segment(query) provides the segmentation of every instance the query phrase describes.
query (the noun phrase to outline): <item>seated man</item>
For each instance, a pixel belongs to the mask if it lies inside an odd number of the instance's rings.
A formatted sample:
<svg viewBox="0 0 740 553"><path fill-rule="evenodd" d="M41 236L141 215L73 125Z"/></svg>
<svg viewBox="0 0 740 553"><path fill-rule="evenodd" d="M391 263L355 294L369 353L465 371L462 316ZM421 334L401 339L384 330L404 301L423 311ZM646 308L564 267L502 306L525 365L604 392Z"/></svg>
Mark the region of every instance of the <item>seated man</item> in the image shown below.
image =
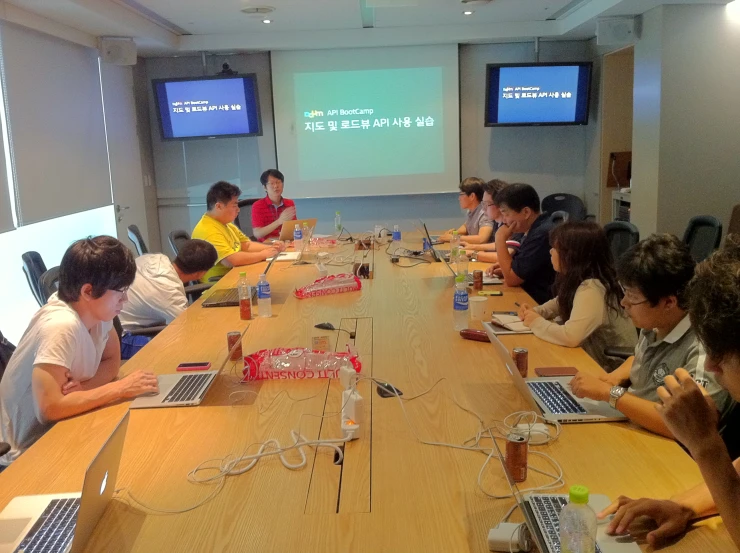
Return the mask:
<svg viewBox="0 0 740 553"><path fill-rule="evenodd" d="M450 229L439 237L440 242L449 242L452 238L452 234L454 230L470 244L481 244L489 242L493 233L493 223L486 214L481 202L483 198L483 187L485 183L482 179L471 177L463 180L459 187L459 198L460 208L469 211L465 222L459 229Z"/></svg>
<svg viewBox="0 0 740 553"><path fill-rule="evenodd" d="M158 391L157 378L151 373L138 371L120 380L116 380L120 365L120 346L112 321L122 308L128 287L134 280L136 268L132 255L122 243L108 235L76 241L65 253L60 265L59 289L33 317L9 363L0 384L0 438L11 445L11 451L0 458L0 468L7 466L44 434L55 422L119 400Z"/></svg>
<svg viewBox="0 0 740 553"><path fill-rule="evenodd" d="M503 216L504 224L496 231L495 240L498 261L486 271L490 276L497 275L501 276L507 286L520 286L538 303L543 303L553 298L552 286L556 277L550 258L549 233L553 225L548 215L540 213L540 199L534 188L527 184L511 184L500 191L494 198L494 202ZM523 234L520 248L511 255L506 243L519 233Z"/></svg>
<svg viewBox="0 0 740 553"><path fill-rule="evenodd" d="M642 329L634 355L612 372L598 377L580 372L570 384L576 396L609 402L635 423L653 432L673 439L673 434L663 421L655 407L659 399L658 389L664 382L665 377L674 373L679 368L685 368L714 400L715 408L723 412L729 408L730 402L727 392L718 385L713 376L704 371L705 354L696 336L687 312L689 297L686 289L694 273L694 262L686 245L674 235L663 234L651 236L631 248L620 258L617 268L618 278L624 290L624 296L621 303L635 326Z"/></svg>
<svg viewBox="0 0 740 553"><path fill-rule="evenodd" d="M215 247L217 254L216 264L211 268L201 280L205 282L214 277L220 277L224 275L233 267L257 263L275 255L285 247L280 243L272 246L251 242L233 222L239 213L238 200L241 191L236 185L220 181L212 185L207 195L207 211L196 225L192 234L192 239L200 239L210 243Z"/></svg>
<svg viewBox="0 0 740 553"><path fill-rule="evenodd" d="M127 293L128 300L124 305L119 318L125 331L122 340L122 359L129 359L151 339L144 336L133 336L127 332L137 328L168 324L187 308L188 303L183 283L200 280L215 263L217 258L216 250L211 244L202 240L193 239L186 242L180 249L175 259L171 262L167 256L158 253L139 256L136 260L136 276Z"/></svg>
<svg viewBox="0 0 740 553"><path fill-rule="evenodd" d="M664 385L657 390L662 404L656 408L663 422L675 437L687 448L700 469L705 483L676 495L669 500L645 499L633 500L623 496L598 515L601 519L612 513L616 512L606 531L617 535L627 533L634 518L645 516L654 519L659 527L647 534L647 543L656 546L685 531L692 519L719 513L736 547L740 546L740 458L733 462L717 430L717 410L707 402L701 389L687 371L678 368L674 376L666 376ZM697 266L696 275L689 286L689 315L694 329L706 352L706 368L729 393L735 401L740 401L740 240L729 240L725 247ZM735 435L740 434L740 428L734 427Z"/></svg>
<svg viewBox="0 0 740 553"><path fill-rule="evenodd" d="M495 195L509 184L499 179L494 179L483 185L483 198L481 204L484 209L486 214L493 224L492 228L494 237L497 231L503 224L503 217L500 211L494 202ZM466 236L463 236L460 243L468 255L472 254L477 261L493 263L497 262L496 245L494 241L483 244L477 244L469 242ZM520 245L520 241L523 236L522 234L515 234L507 242L508 247L510 254L513 254Z"/></svg>
<svg viewBox="0 0 740 553"><path fill-rule="evenodd" d="M260 181L266 192L266 197L252 204L252 223L254 236L262 243L267 239L278 239L283 223L296 219L296 210L294 202L282 196L284 185L284 175L276 169L268 169L261 174Z"/></svg>

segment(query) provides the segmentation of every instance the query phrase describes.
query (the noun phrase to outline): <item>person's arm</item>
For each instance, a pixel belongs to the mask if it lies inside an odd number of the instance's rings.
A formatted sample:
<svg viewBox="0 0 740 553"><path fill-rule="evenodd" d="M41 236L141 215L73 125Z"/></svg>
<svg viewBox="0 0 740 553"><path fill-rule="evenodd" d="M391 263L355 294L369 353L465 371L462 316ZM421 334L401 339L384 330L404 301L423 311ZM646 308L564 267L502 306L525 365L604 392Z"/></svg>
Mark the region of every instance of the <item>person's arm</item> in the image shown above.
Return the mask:
<svg viewBox="0 0 740 553"><path fill-rule="evenodd" d="M480 262L497 263L498 259L498 256L496 252L484 251L477 254L477 260Z"/></svg>
<svg viewBox="0 0 740 553"><path fill-rule="evenodd" d="M109 383L116 379L119 372L121 363L120 348L120 343L115 328L111 328L102 354L100 363L96 372L93 377L85 381L79 382L83 390L89 390Z"/></svg>
<svg viewBox="0 0 740 553"><path fill-rule="evenodd" d="M512 287L517 287L524 283L524 280L517 275L512 269L513 257L509 251L506 242L512 234L512 230L508 225L504 225L496 231L495 240L499 268L506 285Z"/></svg>
<svg viewBox="0 0 740 553"><path fill-rule="evenodd" d="M465 232L465 239L466 243L473 244L483 244L488 243L490 239L493 232L493 226L480 226L478 234L474 235L467 235L467 229Z"/></svg>
<svg viewBox="0 0 740 553"><path fill-rule="evenodd" d="M496 250L495 243L491 242L480 244L471 243L467 241L468 239L466 236L461 242L461 247L466 250L484 252L495 252Z"/></svg>
<svg viewBox="0 0 740 553"><path fill-rule="evenodd" d="M268 258L272 257L278 253L278 249L269 245L252 242L242 243L242 251L233 253L222 260L222 263L228 267L242 266L257 263L263 261Z"/></svg>
<svg viewBox="0 0 740 553"><path fill-rule="evenodd" d="M252 210L253 229L252 230L255 237L261 239L267 236L287 222L295 219L296 215L296 208L291 206L283 210L275 221L271 223L263 223L261 219L256 219L260 226L255 223L255 209Z"/></svg>
<svg viewBox="0 0 740 553"><path fill-rule="evenodd" d="M520 318L523 320L528 311L533 311L548 321L553 319L558 316L559 310L558 299L556 297L538 306L532 307L525 303L520 308Z"/></svg>
<svg viewBox="0 0 740 553"><path fill-rule="evenodd" d="M635 359L634 355L626 359L622 365L607 375L606 381L613 385L625 386L629 383L632 367Z"/></svg>

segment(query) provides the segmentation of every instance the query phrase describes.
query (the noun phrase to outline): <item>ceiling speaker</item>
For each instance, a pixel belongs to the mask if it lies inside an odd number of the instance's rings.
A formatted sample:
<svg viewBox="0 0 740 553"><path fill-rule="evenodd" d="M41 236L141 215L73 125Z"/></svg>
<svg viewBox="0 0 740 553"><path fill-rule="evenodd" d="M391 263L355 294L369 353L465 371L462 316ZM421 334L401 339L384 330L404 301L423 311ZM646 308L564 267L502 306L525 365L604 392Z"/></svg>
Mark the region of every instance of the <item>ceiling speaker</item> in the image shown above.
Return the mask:
<svg viewBox="0 0 740 553"><path fill-rule="evenodd" d="M130 38L113 38L101 37L99 49L102 61L110 64L128 66L137 64L137 50L135 42Z"/></svg>
<svg viewBox="0 0 740 553"><path fill-rule="evenodd" d="M596 33L597 39L597 45L609 45L624 46L632 44L637 40L636 32L635 19L631 17L600 19L597 22L597 29Z"/></svg>

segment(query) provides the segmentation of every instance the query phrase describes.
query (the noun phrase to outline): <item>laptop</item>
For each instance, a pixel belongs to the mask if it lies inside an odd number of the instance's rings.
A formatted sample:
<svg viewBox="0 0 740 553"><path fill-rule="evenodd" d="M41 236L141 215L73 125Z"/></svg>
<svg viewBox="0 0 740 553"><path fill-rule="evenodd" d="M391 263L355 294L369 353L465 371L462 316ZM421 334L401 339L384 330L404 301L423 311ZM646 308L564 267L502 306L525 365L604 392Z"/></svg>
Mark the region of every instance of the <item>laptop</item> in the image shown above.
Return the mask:
<svg viewBox="0 0 740 553"><path fill-rule="evenodd" d="M622 413L612 407L606 402L577 397L570 392L569 383L573 377L555 377L523 378L519 372L508 350L497 338L497 333L491 323L484 322L483 327L500 358L504 363L517 390L530 403L530 409L540 414L547 420L563 423L609 422L629 420Z"/></svg>
<svg viewBox="0 0 740 553"><path fill-rule="evenodd" d="M559 516L561 509L568 503L569 495L561 494L522 494L508 470L498 443L494 438L494 445L511 491L525 519L525 523L529 538L533 541L540 553L561 553L559 530ZM628 536L610 536L605 531L609 518L597 525L596 548L596 553L640 553L641 549L634 539ZM589 505L595 512L599 512L608 506L611 502L607 495L597 494L589 494Z"/></svg>
<svg viewBox="0 0 740 553"><path fill-rule="evenodd" d="M504 283L500 278L487 276L484 271L483 278L483 285L500 285ZM454 277L456 277L457 273L451 263L447 261L446 257L438 253ZM473 286L473 278L472 274L468 273L465 275L465 279L468 286Z"/></svg>
<svg viewBox="0 0 740 553"><path fill-rule="evenodd" d="M217 370L203 371L188 373L181 373L158 375L159 393L152 395L140 396L134 399L129 409L148 408L179 407L196 406L200 404L213 383L231 357L232 350L228 350L224 360ZM233 349L240 344L247 329L245 329L239 341L233 345Z"/></svg>
<svg viewBox="0 0 740 553"><path fill-rule="evenodd" d="M225 288L223 289L215 290L205 299L201 305L203 307L232 307L239 306L239 297L237 288ZM268 264L265 269L264 274L268 274L274 262L278 261L286 252L282 252L269 260ZM250 286L250 292L252 300L255 301L257 296L257 286Z"/></svg>
<svg viewBox="0 0 740 553"><path fill-rule="evenodd" d="M430 246L429 252L430 252L433 258L437 262L442 262L442 256L432 247L434 244L438 244L438 242L433 241L429 233L427 226L423 220L419 219L421 225L425 236L429 242Z"/></svg>
<svg viewBox="0 0 740 553"><path fill-rule="evenodd" d="M302 231L305 222L312 231L314 230L317 223L317 218L310 219L298 219L285 222L282 226L281 229L279 240L293 240L293 235L295 228L296 223Z"/></svg>
<svg viewBox="0 0 740 553"><path fill-rule="evenodd" d="M83 551L92 533L114 494L129 417L127 412L87 469L81 493L72 493L15 497L0 514L0 553L23 552L42 552L77 553Z"/></svg>

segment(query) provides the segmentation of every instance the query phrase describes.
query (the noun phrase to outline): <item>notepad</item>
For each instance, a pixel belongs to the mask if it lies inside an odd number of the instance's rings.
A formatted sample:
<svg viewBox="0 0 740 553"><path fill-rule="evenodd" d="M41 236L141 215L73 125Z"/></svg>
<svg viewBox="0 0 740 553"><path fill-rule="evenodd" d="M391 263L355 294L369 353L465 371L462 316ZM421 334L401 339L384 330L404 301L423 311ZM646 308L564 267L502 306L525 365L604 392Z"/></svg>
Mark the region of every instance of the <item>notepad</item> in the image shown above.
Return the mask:
<svg viewBox="0 0 740 553"><path fill-rule="evenodd" d="M283 252L279 253L277 257L276 262L291 261L297 261L300 257L302 252L292 251L290 252ZM267 259L269 262L272 258Z"/></svg>
<svg viewBox="0 0 740 553"><path fill-rule="evenodd" d="M498 313L494 313L491 320L493 329L496 334L527 334L532 333L531 329L525 326L518 316Z"/></svg>

